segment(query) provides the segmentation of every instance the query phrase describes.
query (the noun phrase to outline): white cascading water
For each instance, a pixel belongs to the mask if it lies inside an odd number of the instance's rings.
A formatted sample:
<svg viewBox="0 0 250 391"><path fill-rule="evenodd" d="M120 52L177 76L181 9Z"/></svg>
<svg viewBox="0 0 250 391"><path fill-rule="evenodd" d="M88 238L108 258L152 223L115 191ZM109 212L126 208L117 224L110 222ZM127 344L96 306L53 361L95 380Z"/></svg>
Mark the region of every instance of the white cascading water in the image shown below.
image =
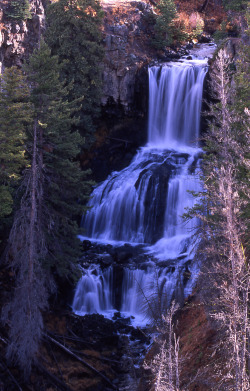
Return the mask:
<svg viewBox="0 0 250 391"><path fill-rule="evenodd" d="M153 146L158 146L161 148L173 148L178 150L182 146L197 146L199 134L202 91L204 76L204 68L193 66L179 64L179 66L153 67L149 69L150 96L149 103L149 124L148 128L149 140L149 144Z"/></svg>
<svg viewBox="0 0 250 391"><path fill-rule="evenodd" d="M133 316L136 320L136 324L143 324L146 318L155 320L159 314L164 312L164 307L167 308L170 303L173 290L174 290L176 281L178 277L178 269L171 270L168 268L163 268L160 272L154 267L148 267L146 271L138 269L134 270L133 271L127 268L125 269L122 290L122 301L121 312L126 316Z"/></svg>
<svg viewBox="0 0 250 391"><path fill-rule="evenodd" d="M85 235L81 238L116 245L127 243L131 245L143 244L145 253L152 255L155 264L143 270L124 268L120 308L115 308L125 315L132 315L140 322L145 315L145 295L152 296L161 284L161 290L166 296L168 305L176 289L176 286L182 284L184 296L191 292L196 268L192 260L193 256L191 243L192 229L198 222L192 221L185 225L181 217L185 209L194 205L194 198L188 191L199 191L199 182L197 178L198 161L201 150L198 145L203 83L207 69L205 59L173 63L149 68L149 103L148 144L139 150L129 167L119 172L114 172L102 183L96 187L89 202L90 210L83 218L82 224ZM101 268L93 268L86 271L77 286L73 306L74 313L83 314L97 312L107 314L115 310L112 300L113 279L111 270L101 271ZM193 276L185 282L184 272L188 270ZM159 267L157 261L169 263L164 267Z"/></svg>
<svg viewBox="0 0 250 391"><path fill-rule="evenodd" d="M112 289L111 290L113 275L113 271L111 267L107 268L103 273L100 268L93 265L93 266L88 269L83 269L83 274L78 284L78 288L74 296L73 307L77 313L79 308L81 313L101 313L113 310Z"/></svg>

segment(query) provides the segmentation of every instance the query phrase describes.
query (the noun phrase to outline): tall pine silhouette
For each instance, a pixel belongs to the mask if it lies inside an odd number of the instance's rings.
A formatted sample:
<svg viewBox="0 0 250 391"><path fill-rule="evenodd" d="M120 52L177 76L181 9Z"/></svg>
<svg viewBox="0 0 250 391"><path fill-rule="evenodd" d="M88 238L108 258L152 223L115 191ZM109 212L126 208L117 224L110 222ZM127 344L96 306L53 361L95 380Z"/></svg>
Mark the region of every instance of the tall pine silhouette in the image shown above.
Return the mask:
<svg viewBox="0 0 250 391"><path fill-rule="evenodd" d="M33 122L29 129L26 152L30 159L32 165L26 170L22 183L23 195L20 208L16 214L10 235L7 256L16 272L16 286L13 298L4 310L4 318L10 325L10 343L8 347L7 356L18 363L27 377L29 373L38 349L43 327L42 312L47 306L48 293L53 288L55 277L72 277L77 271L76 263L80 253L80 243L77 237L77 225L76 220L83 210L81 203L87 196L89 192L89 184L85 180L86 173L83 173L75 159L82 141L77 132L71 133L72 118L71 120L72 109L67 100L67 91L59 79L58 56L51 56L50 48L42 41L40 49L34 51L25 69L31 89L30 99L33 107Z"/></svg>
<svg viewBox="0 0 250 391"><path fill-rule="evenodd" d="M77 105L81 106L78 128L85 139L86 143L92 140L94 128L94 120L98 115L100 110L101 80L100 64L104 54L102 43L101 27L103 12L99 3L97 0L61 0L50 5L47 10L47 20L46 41L52 50L52 54L58 54L61 65L61 78L66 81L70 87L69 100L81 99Z"/></svg>
<svg viewBox="0 0 250 391"><path fill-rule="evenodd" d="M26 127L31 120L31 106L29 102L29 97L30 93L26 79L21 70L15 67L6 68L2 76L0 76L0 164L0 216L1 222L0 226L1 236L2 238L10 222L9 216L11 215L14 203L15 191L20 179L21 173L26 164L25 151Z"/></svg>

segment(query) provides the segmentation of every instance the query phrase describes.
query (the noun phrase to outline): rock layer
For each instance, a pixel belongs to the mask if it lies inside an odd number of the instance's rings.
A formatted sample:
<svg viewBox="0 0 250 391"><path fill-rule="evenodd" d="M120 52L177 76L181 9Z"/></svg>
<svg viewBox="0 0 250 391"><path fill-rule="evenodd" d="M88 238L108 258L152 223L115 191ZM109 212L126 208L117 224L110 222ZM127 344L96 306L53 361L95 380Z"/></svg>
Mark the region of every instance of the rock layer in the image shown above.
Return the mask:
<svg viewBox="0 0 250 391"><path fill-rule="evenodd" d="M114 4L105 3L104 35L105 55L102 73L103 79L103 93L101 101L102 105L108 107L116 105L121 105L125 115L131 115L138 114L142 115L146 112L147 104L147 93L145 80L146 66L151 59L151 55L149 47L149 33L146 21L148 15L152 13L152 8L148 3L139 1L130 1L125 7L122 2L118 4L120 8L114 8ZM144 83L139 83L142 78Z"/></svg>
<svg viewBox="0 0 250 391"><path fill-rule="evenodd" d="M19 66L23 65L24 60L33 50L36 46L39 38L39 35L43 33L45 26L45 0L32 0L30 3L31 18L23 21L14 20L8 17L7 10L8 2L2 2L0 6L0 75L5 67L9 67L14 65Z"/></svg>

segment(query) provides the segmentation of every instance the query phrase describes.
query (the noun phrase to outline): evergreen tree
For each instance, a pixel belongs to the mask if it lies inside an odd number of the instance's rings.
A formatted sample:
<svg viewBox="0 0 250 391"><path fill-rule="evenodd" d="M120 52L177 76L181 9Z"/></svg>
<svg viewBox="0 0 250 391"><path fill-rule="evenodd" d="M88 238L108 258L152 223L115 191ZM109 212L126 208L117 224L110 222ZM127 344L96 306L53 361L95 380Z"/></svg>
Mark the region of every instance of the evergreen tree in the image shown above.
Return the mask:
<svg viewBox="0 0 250 391"><path fill-rule="evenodd" d="M161 0L157 5L157 7L159 14L156 18L156 21L154 29L154 36L152 41L153 45L156 49L164 49L168 45L172 44L174 35L176 31L173 21L177 16L177 12L174 0Z"/></svg>
<svg viewBox="0 0 250 391"><path fill-rule="evenodd" d="M100 28L102 21L102 11L98 0L61 0L49 6L47 12L47 25L46 40L49 46L52 50L52 54L58 54L61 65L61 79L66 81L71 88L69 96L70 101L80 99L78 105L81 105L80 118L78 126L82 135L88 138L94 130L93 120L99 115L101 87L100 66L103 56L102 38Z"/></svg>
<svg viewBox="0 0 250 391"><path fill-rule="evenodd" d="M31 107L28 101L30 93L26 79L21 70L15 67L6 68L3 74L0 78L0 162L0 215L1 223L0 230L6 227L7 220L3 218L11 214L13 207L13 199L14 191L19 181L21 172L27 163L25 156L25 151L26 127L31 119Z"/></svg>
<svg viewBox="0 0 250 391"><path fill-rule="evenodd" d="M7 254L12 266L16 271L16 287L12 301L5 309L4 318L10 324L10 338L11 342L8 348L7 355L10 359L17 361L27 376L38 349L43 327L42 312L47 307L47 293L53 285L53 281L58 276L72 278L77 271L76 265L80 252L80 242L77 238L77 229L76 218L82 214L83 208L80 203L88 196L89 186L84 179L86 174L81 171L75 158L81 144L81 138L77 132L71 132L72 118L71 120L72 109L67 100L67 91L59 79L58 56L51 56L50 48L42 41L40 49L34 52L25 68L31 88L31 100L33 107L33 124L30 128L27 143L27 153L30 157L31 165L26 171L22 182L23 194L20 208L16 214L10 236Z"/></svg>
<svg viewBox="0 0 250 391"><path fill-rule="evenodd" d="M7 9L7 16L12 19L14 19L18 21L25 20L31 17L30 10L29 11L30 7L29 0L10 0L10 2Z"/></svg>
<svg viewBox="0 0 250 391"><path fill-rule="evenodd" d="M249 164L247 167L247 162L249 162L250 152L247 148L249 144L249 128L250 114L249 109L250 105L249 88L249 75L250 53L250 49L248 45L241 44L238 49L238 57L236 63L236 71L234 75L235 90L234 109L236 114L235 116L234 131L236 142L242 146L244 151L243 160L243 164L238 160L236 164L237 168L236 172L238 181L245 184L245 188L248 189L250 177ZM243 207L241 209L241 219L245 220L246 230L244 237L245 248L250 249L250 209L249 196L247 191L240 191L240 194Z"/></svg>
<svg viewBox="0 0 250 391"><path fill-rule="evenodd" d="M223 4L226 10L241 11L247 8L248 2L248 0L223 0Z"/></svg>
<svg viewBox="0 0 250 391"><path fill-rule="evenodd" d="M248 317L250 280L249 269L249 261L247 253L247 226L249 222L244 212L249 208L249 178L241 173L247 173L249 166L249 162L246 157L249 156L249 128L248 123L250 115L249 110L245 109L246 113L243 117L235 98L239 93L232 82L231 65L225 50L221 49L218 53L213 69L213 75L211 85L217 103L210 106L210 112L212 119L209 130L205 138L207 154L203 163L203 183L204 191L200 195L200 202L190 211L188 215L199 217L201 221L201 225L195 235L199 234L198 251L199 258L203 260L202 271L202 283L203 299L222 336L216 348L221 351L221 355L227 359L221 374L221 389L249 391L249 378L247 372L247 365L249 354L249 315ZM240 76L237 70L236 79ZM241 121L241 127L237 126ZM216 376L218 368L215 369Z"/></svg>
<svg viewBox="0 0 250 391"><path fill-rule="evenodd" d="M26 69L30 83L34 86L31 96L39 126L39 146L44 172L44 186L43 195L47 210L46 225L45 229L49 251L45 261L48 267L53 267L59 275L66 276L72 272L71 264L77 261L79 254L79 241L77 237L78 228L76 221L83 212L83 204L88 197L90 190L89 182L86 182L86 172L81 171L78 163L75 159L83 142L78 132L71 132L71 125L77 121L71 118L74 104L67 101L67 90L59 80L58 56L51 56L50 48L43 42L40 50L34 52Z"/></svg>

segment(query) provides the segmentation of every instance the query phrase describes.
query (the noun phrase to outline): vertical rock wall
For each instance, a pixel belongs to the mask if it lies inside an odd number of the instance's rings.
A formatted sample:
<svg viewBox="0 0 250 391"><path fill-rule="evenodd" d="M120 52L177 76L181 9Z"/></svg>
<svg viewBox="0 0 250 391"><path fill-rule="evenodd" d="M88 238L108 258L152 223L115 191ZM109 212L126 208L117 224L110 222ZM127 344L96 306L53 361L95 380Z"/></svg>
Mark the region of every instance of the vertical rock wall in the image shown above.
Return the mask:
<svg viewBox="0 0 250 391"><path fill-rule="evenodd" d="M146 67L152 56L149 52L149 47L148 43L150 34L147 24L147 17L152 11L151 5L147 2L135 1L131 1L122 6L117 8L114 4L107 3L103 4L105 13L103 29L103 38L105 49L105 57L102 65L103 93L101 101L102 106L107 108L107 111L114 107L122 109L123 114L131 116L136 115L144 115L147 108L147 88L144 90L145 81ZM2 1L0 4L0 73L2 73L4 67L8 67L13 65L22 66L24 60L33 50L37 45L39 34L43 34L45 27L45 6L46 0L30 0L30 6L31 18L24 21L15 20L9 17L7 11L9 1Z"/></svg>
<svg viewBox="0 0 250 391"><path fill-rule="evenodd" d="M1 2L0 7L0 73L2 73L4 67L8 67L13 65L20 66L23 64L24 60L33 50L37 45L39 34L42 34L45 28L45 0L32 0L30 3L31 18L24 21L17 21L9 18L6 11L7 11L8 2Z"/></svg>
<svg viewBox="0 0 250 391"><path fill-rule="evenodd" d="M150 37L150 33L147 21L148 16L152 13L152 7L148 2L136 1L126 2L126 6L121 4L118 8L105 6L104 31L105 55L102 74L103 76L103 92L101 104L108 110L112 107L118 107L122 108L124 114L130 116L143 116L147 109L147 66L152 57L152 55L149 43Z"/></svg>

